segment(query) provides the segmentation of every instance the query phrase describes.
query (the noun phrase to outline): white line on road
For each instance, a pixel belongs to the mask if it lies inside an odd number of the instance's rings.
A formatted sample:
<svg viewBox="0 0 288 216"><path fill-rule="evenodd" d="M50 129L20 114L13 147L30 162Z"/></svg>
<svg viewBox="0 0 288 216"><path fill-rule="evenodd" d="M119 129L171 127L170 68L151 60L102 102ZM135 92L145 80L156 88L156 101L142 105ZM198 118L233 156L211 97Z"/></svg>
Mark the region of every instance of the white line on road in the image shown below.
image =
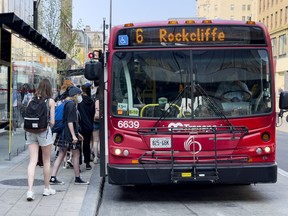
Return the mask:
<svg viewBox="0 0 288 216"><path fill-rule="evenodd" d="M288 172L285 171L279 168L278 169L278 173L282 175L283 176L288 178Z"/></svg>

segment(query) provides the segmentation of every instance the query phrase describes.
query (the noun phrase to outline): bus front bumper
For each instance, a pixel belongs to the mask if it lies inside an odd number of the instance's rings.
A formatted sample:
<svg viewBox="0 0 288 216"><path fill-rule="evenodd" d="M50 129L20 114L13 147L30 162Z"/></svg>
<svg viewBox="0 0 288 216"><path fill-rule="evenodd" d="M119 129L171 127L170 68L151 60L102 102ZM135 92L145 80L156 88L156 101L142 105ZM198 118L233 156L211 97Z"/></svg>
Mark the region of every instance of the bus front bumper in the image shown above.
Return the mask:
<svg viewBox="0 0 288 216"><path fill-rule="evenodd" d="M195 168L188 165L186 166L174 166L172 170L171 165L114 165L108 164L108 181L110 184L121 185L142 185L149 184L154 185L159 184L192 183L201 182L206 183L229 184L243 184L266 183L275 183L277 180L277 164L261 164L254 165L250 164L248 165L218 165L217 169L211 165L207 165Z"/></svg>

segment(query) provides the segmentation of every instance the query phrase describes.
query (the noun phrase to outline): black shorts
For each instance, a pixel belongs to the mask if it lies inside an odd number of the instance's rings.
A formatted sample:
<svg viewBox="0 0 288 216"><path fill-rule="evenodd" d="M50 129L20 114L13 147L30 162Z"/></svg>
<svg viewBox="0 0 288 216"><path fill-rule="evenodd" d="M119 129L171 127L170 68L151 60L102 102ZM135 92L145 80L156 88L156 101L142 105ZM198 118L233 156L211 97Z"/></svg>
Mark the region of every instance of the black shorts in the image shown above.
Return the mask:
<svg viewBox="0 0 288 216"><path fill-rule="evenodd" d="M80 149L81 147L81 141L79 141L75 144L74 144L71 142L65 141L67 140L63 140L60 138L62 137L57 135L55 141L54 140L54 145L61 148L66 148L70 150L76 149Z"/></svg>

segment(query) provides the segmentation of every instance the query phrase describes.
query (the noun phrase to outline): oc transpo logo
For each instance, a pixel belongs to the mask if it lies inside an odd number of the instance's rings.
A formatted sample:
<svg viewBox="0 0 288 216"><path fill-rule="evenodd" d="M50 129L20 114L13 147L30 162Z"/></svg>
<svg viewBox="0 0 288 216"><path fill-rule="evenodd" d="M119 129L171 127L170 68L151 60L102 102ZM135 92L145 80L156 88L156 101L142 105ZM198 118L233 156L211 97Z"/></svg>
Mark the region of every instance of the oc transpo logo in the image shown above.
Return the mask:
<svg viewBox="0 0 288 216"><path fill-rule="evenodd" d="M184 147L186 151L192 151L193 154L198 154L202 149L202 147L200 143L196 141L195 142L194 136L190 136L184 143Z"/></svg>

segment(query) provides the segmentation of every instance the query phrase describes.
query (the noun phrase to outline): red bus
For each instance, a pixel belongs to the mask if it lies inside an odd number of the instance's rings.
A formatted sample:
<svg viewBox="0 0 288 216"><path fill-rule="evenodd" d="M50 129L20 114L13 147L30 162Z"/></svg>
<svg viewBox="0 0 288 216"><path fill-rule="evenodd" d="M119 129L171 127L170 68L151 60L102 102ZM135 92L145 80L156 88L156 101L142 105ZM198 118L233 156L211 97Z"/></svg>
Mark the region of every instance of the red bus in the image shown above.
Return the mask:
<svg viewBox="0 0 288 216"><path fill-rule="evenodd" d="M104 113L104 101L103 90L100 101L102 112L102 134L106 134L106 143L101 142L101 170L107 170L109 183L119 185L166 184L205 182L232 184L275 183L277 179L277 165L275 159L276 146L275 139L275 128L277 117L275 107L275 69L270 38L267 30L263 24L254 22L206 20L171 20L163 22L133 23L113 27L110 35L107 56L107 84L105 89L107 93L107 106ZM91 61L86 64L85 77L90 80L99 79L103 89L104 83L103 57L100 52L98 61ZM109 156L106 163L104 149Z"/></svg>

